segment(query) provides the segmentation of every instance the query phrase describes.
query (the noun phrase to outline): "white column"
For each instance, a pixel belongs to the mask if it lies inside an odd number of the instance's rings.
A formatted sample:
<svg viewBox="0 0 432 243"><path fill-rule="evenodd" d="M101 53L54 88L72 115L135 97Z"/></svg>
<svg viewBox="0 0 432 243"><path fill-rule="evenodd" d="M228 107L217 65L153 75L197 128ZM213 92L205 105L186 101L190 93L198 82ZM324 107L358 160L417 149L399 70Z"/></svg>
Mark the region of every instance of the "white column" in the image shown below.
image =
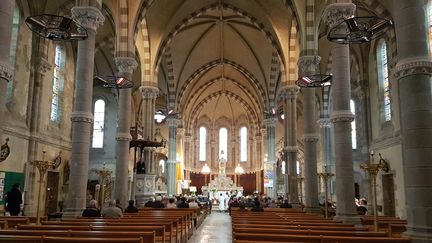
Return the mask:
<svg viewBox="0 0 432 243"><path fill-rule="evenodd" d="M78 42L77 60L75 89L73 111L71 115L72 127L72 150L70 167L70 174L68 195L64 217L74 217L81 214L86 205L86 193L88 177L88 164L89 160L90 136L92 132L93 115L92 111L93 81L94 60L96 31L98 27L103 24L104 18L99 8L93 7L83 7L80 6L72 8L72 18L87 30L88 38Z"/></svg>
<svg viewBox="0 0 432 243"><path fill-rule="evenodd" d="M354 191L354 178L352 152L351 129L351 123L354 119L354 115L350 110L351 89L350 78L350 69L349 46L341 44L332 44L332 59L333 57L332 70L333 75L332 88L333 108L330 118L334 127L336 178L335 182L337 201L336 215L335 219L341 220L346 223L360 224L360 220L357 214L355 205L353 201L355 196ZM355 14L355 5L351 3L337 3L328 5L323 14L324 19L331 28L344 19Z"/></svg>
<svg viewBox="0 0 432 243"><path fill-rule="evenodd" d="M167 169L167 186L168 192L167 190L168 195L174 195L176 194L175 190L176 186L176 180L177 148L177 144L176 140L177 132L177 127L180 123L178 119L174 118L168 118L167 121L169 132L168 154Z"/></svg>
<svg viewBox="0 0 432 243"><path fill-rule="evenodd" d="M114 198L120 201L122 207L125 208L129 197L128 192L128 185L129 175L128 171L129 165L129 145L131 138L130 132L131 108L132 99L131 94L131 87L126 89L120 89L119 92L118 120L118 124L116 138L116 163L114 191ZM114 60L119 72L119 74L127 79L131 80L133 71L138 65L134 58L128 57L116 57Z"/></svg>

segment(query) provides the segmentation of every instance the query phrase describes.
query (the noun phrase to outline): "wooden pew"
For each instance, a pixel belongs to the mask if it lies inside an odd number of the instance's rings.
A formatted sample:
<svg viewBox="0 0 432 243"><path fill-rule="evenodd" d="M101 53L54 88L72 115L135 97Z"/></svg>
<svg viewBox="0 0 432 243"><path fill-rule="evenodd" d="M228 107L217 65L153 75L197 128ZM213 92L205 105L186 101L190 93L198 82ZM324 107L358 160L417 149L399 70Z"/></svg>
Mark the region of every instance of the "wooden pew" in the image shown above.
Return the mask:
<svg viewBox="0 0 432 243"><path fill-rule="evenodd" d="M6 221L7 223L8 228L10 228L14 227L19 224L28 224L30 223L30 219L29 217L19 216L0 216L0 220L2 221Z"/></svg>
<svg viewBox="0 0 432 243"><path fill-rule="evenodd" d="M388 224L388 232L391 237L400 237L402 233L406 231L406 224Z"/></svg>
<svg viewBox="0 0 432 243"><path fill-rule="evenodd" d="M332 242L347 243L373 243L390 242L394 243L405 242L410 242L410 240L405 238L381 237L360 237L338 236L323 236L307 235L269 234L247 233L234 233L233 237L235 240L233 241L237 243L241 242L243 243L250 242L248 243L257 242L313 242L328 243Z"/></svg>
<svg viewBox="0 0 432 243"><path fill-rule="evenodd" d="M340 236L351 236L374 237L384 237L388 236L387 232L382 232L360 231L345 231L323 230L304 230L293 229L289 230L285 229L265 228L236 228L232 228L235 233L257 233L274 234L278 234L301 235L317 235Z"/></svg>
<svg viewBox="0 0 432 243"><path fill-rule="evenodd" d="M6 220L0 220L0 229L7 229L8 228L8 224Z"/></svg>
<svg viewBox="0 0 432 243"><path fill-rule="evenodd" d="M268 228L285 229L289 230L289 229L310 230L326 230L345 231L368 231L368 228L362 227L364 228L355 228L354 226L350 227L327 226L312 226L292 225L287 225L279 224L269 225L249 224L233 224L233 228L238 228L236 227L243 228L252 228L256 227L261 228Z"/></svg>

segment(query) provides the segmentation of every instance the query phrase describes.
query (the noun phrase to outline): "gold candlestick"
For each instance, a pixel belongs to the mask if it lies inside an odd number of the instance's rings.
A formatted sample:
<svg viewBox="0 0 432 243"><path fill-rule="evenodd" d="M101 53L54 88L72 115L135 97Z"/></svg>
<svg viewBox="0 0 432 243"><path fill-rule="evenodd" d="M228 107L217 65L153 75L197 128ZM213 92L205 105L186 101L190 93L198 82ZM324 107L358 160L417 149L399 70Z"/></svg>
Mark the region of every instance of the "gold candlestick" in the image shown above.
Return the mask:
<svg viewBox="0 0 432 243"><path fill-rule="evenodd" d="M333 178L334 174L329 172L324 172L322 173L318 173L318 177L319 176L323 179L325 187L325 200L324 204L325 212L325 218L328 218L328 185L328 181L332 176Z"/></svg>
<svg viewBox="0 0 432 243"><path fill-rule="evenodd" d="M46 151L43 151L43 153L42 160L37 160L29 162L38 169L39 173L39 187L37 203L37 213L36 215L37 221L36 221L39 225L40 221L40 203L41 197L42 183L44 183L44 178L46 173L48 169L54 165L55 164L51 161L49 161L45 160L45 155Z"/></svg>
<svg viewBox="0 0 432 243"><path fill-rule="evenodd" d="M112 171L106 168L105 165L105 161L102 168L103 169L93 169L92 171L98 175L100 179L101 183L101 201L100 206L102 209L105 199L105 184L107 180L107 178L111 177Z"/></svg>
<svg viewBox="0 0 432 243"><path fill-rule="evenodd" d="M389 166L387 162L382 158L380 152L379 155L380 159L378 164L373 163L373 156L374 154L372 150L370 153L371 159L371 163L365 163L360 165L360 168L364 170L369 176L369 180L373 181L372 182L373 192L373 200L374 226L374 230L378 232L378 223L377 206L376 185L377 187L376 179L378 172L381 170L388 172L389 168Z"/></svg>

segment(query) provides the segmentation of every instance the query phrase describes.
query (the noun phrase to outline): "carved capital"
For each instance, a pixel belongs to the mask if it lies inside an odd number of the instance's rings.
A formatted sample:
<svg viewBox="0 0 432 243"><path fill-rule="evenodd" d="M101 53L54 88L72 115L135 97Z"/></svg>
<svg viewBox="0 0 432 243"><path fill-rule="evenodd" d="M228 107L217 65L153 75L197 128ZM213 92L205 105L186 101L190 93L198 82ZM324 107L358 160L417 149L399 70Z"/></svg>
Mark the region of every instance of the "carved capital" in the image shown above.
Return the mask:
<svg viewBox="0 0 432 243"><path fill-rule="evenodd" d="M305 142L317 142L319 139L319 135L315 133L311 133L307 134L303 134L302 140Z"/></svg>
<svg viewBox="0 0 432 243"><path fill-rule="evenodd" d="M13 78L13 70L10 65L9 63L4 62L0 62L0 78L6 80L8 82L12 80Z"/></svg>
<svg viewBox="0 0 432 243"><path fill-rule="evenodd" d="M281 90L280 94L286 99L296 99L299 91L300 90L298 86L294 85L289 85L281 88Z"/></svg>
<svg viewBox="0 0 432 243"><path fill-rule="evenodd" d="M36 65L37 71L42 75L43 75L50 70L51 70L52 66L45 58L41 58L39 59L38 60L38 61Z"/></svg>
<svg viewBox="0 0 432 243"><path fill-rule="evenodd" d="M169 127L176 127L180 124L180 120L175 118L170 117L166 119L168 126Z"/></svg>
<svg viewBox="0 0 432 243"><path fill-rule="evenodd" d="M354 16L356 9L356 8L355 4L351 3L334 3L327 6L322 16L324 22L331 28L333 27L347 18Z"/></svg>
<svg viewBox="0 0 432 243"><path fill-rule="evenodd" d="M330 128L331 126L331 122L329 118L322 118L317 121L317 122L321 128Z"/></svg>
<svg viewBox="0 0 432 243"><path fill-rule="evenodd" d="M119 141L131 141L132 139L132 137L130 133L117 133L116 136L116 140Z"/></svg>
<svg viewBox="0 0 432 243"><path fill-rule="evenodd" d="M417 58L409 58L401 60L397 63L393 74L395 78L400 79L408 76L420 74L432 76L432 63L428 57L419 57Z"/></svg>
<svg viewBox="0 0 432 243"><path fill-rule="evenodd" d="M102 26L104 22L105 19L102 13L98 8L92 7L75 6L71 9L72 17L78 24L87 29L92 29L90 30L96 31L98 27Z"/></svg>
<svg viewBox="0 0 432 243"><path fill-rule="evenodd" d="M134 58L130 57L117 57L115 58L114 59L115 65L116 65L120 73L127 74L132 74L133 70L137 68L138 64L136 60Z"/></svg>
<svg viewBox="0 0 432 243"><path fill-rule="evenodd" d="M88 112L73 112L71 115L71 121L74 122L82 122L93 123L93 114Z"/></svg>
<svg viewBox="0 0 432 243"><path fill-rule="evenodd" d="M321 57L319 56L301 56L298 61L299 75L299 76L303 76L307 75L316 74L321 60Z"/></svg>
<svg viewBox="0 0 432 243"><path fill-rule="evenodd" d="M185 128L178 128L177 131L177 136L179 136L184 137L185 133Z"/></svg>
<svg viewBox="0 0 432 243"><path fill-rule="evenodd" d="M277 118L274 117L270 118L264 119L264 123L267 128L271 127L275 127L277 123Z"/></svg>
<svg viewBox="0 0 432 243"><path fill-rule="evenodd" d="M144 99L156 99L159 93L159 89L157 87L151 86L142 86L139 88L141 92Z"/></svg>
<svg viewBox="0 0 432 243"><path fill-rule="evenodd" d="M350 122L354 121L355 117L355 115L349 110L341 110L337 111L333 111L333 112L331 115L330 119L332 123L341 122Z"/></svg>

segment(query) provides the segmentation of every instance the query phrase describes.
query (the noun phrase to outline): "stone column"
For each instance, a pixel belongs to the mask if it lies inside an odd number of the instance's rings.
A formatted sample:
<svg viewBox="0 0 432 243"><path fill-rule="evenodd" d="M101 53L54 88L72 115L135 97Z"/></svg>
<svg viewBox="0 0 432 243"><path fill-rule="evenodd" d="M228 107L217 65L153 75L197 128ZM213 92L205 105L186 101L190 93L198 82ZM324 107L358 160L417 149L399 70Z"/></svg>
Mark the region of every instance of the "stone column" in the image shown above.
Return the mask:
<svg viewBox="0 0 432 243"><path fill-rule="evenodd" d="M176 186L176 180L177 148L177 144L176 140L177 134L177 127L179 123L179 120L175 118L168 118L167 121L168 126L169 130L168 157L167 166L167 186L168 192L167 190L168 195L174 195L176 194L175 190Z"/></svg>
<svg viewBox="0 0 432 243"><path fill-rule="evenodd" d="M296 164L297 158L297 114L296 107L297 109L297 95L299 88L293 85L289 85L282 88L281 92L283 96L284 100L284 140L285 174L284 185L286 196L290 202L296 204L299 202Z"/></svg>
<svg viewBox="0 0 432 243"><path fill-rule="evenodd" d="M305 124L303 137L304 147L304 174L305 198L304 202L306 211L311 212L319 212L318 188L317 171L317 148L316 148L319 136L316 132L315 125L316 127L315 108L315 88L303 88L303 104L304 122ZM321 58L318 56L302 56L299 60L299 76L311 75L316 74L316 70L318 70L318 66Z"/></svg>
<svg viewBox="0 0 432 243"><path fill-rule="evenodd" d="M154 196L155 192L156 163L154 156L154 148L145 148L143 154L143 158L145 165L145 174L137 174L137 185L141 185L145 188L136 188L136 199L138 205L143 205L145 201ZM155 105L156 99L160 90L155 86L141 86L140 89L143 98L142 109L142 114L143 136L144 140L154 141L155 124L154 121Z"/></svg>
<svg viewBox="0 0 432 243"><path fill-rule="evenodd" d="M128 192L129 168L129 143L132 138L130 133L131 107L132 100L131 93L131 88L119 89L118 122L116 140L116 167L115 174L114 195L114 199L119 200L123 208L127 207L127 202L129 198ZM133 71L138 65L134 58L128 57L116 57L114 60L121 76L127 79L131 80Z"/></svg>
<svg viewBox="0 0 432 243"><path fill-rule="evenodd" d="M7 85L8 82L12 81L14 72L13 67L10 66L9 61L10 48L12 27L13 16L15 1L13 0L5 0L0 2L0 19L2 20L0 26L0 39L2 40L0 46L0 110L0 114L5 114L5 100ZM0 144L4 144L3 133L4 116L2 115L0 117Z"/></svg>
<svg viewBox="0 0 432 243"><path fill-rule="evenodd" d="M396 34L397 38L398 62L395 68L395 76L398 81L399 89L400 117L403 142L402 149L405 185L407 218L408 222L405 234L412 238L412 242L432 242L432 182L431 178L432 170L432 97L431 93L432 85L432 65L428 50L426 22L424 1L420 0L405 1L395 0L394 5Z"/></svg>
<svg viewBox="0 0 432 243"><path fill-rule="evenodd" d="M336 178L336 190L337 202L336 215L335 219L340 220L346 223L360 224L360 220L357 214L355 205L353 202L355 196L354 191L353 163L352 154L351 127L351 123L354 119L354 115L350 110L350 101L351 97L349 45L332 44L332 59L333 57L332 70L333 76L332 87L333 109L330 117L334 127ZM351 3L337 3L328 5L323 14L324 20L331 28L344 19L355 14L355 5Z"/></svg>
<svg viewBox="0 0 432 243"><path fill-rule="evenodd" d="M267 132L267 160L264 165L264 173L271 174L271 175L273 182L273 187L264 188L266 195L273 198L277 195L277 182L276 165L276 161L275 138L275 130L277 119L278 118L272 117L269 118L265 119L264 122L266 126Z"/></svg>
<svg viewBox="0 0 432 243"><path fill-rule="evenodd" d="M30 133L28 149L28 161L34 161L41 158L37 158L39 146L38 139L38 134L40 130L40 113L41 109L40 106L42 97L40 92L43 90L44 86L43 82L46 74L51 68L51 66L44 56L39 52L34 54L38 60L33 71L33 81L30 85L31 93L29 97L32 101L27 105L29 106L27 112L29 118L30 116L29 127ZM25 164L24 207L24 211L27 216L36 216L36 201L34 196L37 195L36 186L36 167L28 163ZM40 45L41 49L47 45Z"/></svg>
<svg viewBox="0 0 432 243"><path fill-rule="evenodd" d="M92 108L93 86L93 79L95 44L96 31L99 26L103 24L104 18L99 8L95 7L87 7L78 6L72 8L72 15L74 20L87 29L88 38L78 42L75 89L73 111L71 115L72 127L72 150L70 168L69 188L67 202L65 211L63 215L66 217L74 217L80 215L86 204L86 194L88 175L89 150L90 146L93 119Z"/></svg>

